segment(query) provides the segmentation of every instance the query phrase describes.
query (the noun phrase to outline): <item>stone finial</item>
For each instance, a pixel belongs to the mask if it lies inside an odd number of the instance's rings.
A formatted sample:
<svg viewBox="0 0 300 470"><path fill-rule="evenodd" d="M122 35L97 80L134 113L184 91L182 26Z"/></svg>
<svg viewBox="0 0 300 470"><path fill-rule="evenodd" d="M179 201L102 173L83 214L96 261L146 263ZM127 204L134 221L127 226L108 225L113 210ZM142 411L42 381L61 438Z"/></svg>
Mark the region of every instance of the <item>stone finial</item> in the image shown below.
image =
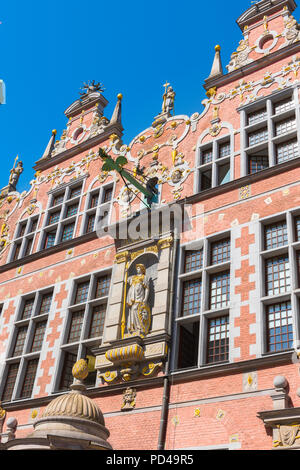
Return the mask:
<svg viewBox="0 0 300 470"><path fill-rule="evenodd" d="M215 55L212 67L210 74L208 78L214 78L223 75L223 69L221 59L220 50L221 52L221 47L218 45L216 45L215 48Z"/></svg>
<svg viewBox="0 0 300 470"><path fill-rule="evenodd" d="M123 96L120 92L117 96L117 98L118 100L111 118L110 123L111 124L119 123L121 126L121 102L123 98Z"/></svg>
<svg viewBox="0 0 300 470"><path fill-rule="evenodd" d="M57 132L56 130L52 130L52 134L45 150L43 155L41 159L45 159L51 156L52 152L54 149L55 141Z"/></svg>
<svg viewBox="0 0 300 470"><path fill-rule="evenodd" d="M18 423L17 419L13 417L10 418L9 417L6 424L7 428L7 434L8 436L7 440L10 441L16 438L15 434L17 429Z"/></svg>
<svg viewBox="0 0 300 470"><path fill-rule="evenodd" d="M273 408L276 410L285 409L289 407L289 397L286 389L288 385L287 379L283 376L276 376L273 382L275 389L274 393L270 394L273 402Z"/></svg>

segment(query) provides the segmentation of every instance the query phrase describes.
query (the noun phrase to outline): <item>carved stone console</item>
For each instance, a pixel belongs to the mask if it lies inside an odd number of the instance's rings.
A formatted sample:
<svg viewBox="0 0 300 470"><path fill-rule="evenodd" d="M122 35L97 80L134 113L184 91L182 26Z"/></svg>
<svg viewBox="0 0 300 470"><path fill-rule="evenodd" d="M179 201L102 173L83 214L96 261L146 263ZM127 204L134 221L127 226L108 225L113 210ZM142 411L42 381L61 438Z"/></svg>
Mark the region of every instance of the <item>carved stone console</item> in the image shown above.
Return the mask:
<svg viewBox="0 0 300 470"><path fill-rule="evenodd" d="M167 354L169 337L167 332L170 298L172 253L173 245L173 236L169 233L155 241L149 240L135 244L125 250L119 251L115 258L115 263L112 275L112 284L102 345L96 358L95 366L103 383L111 383L117 381L127 382L142 376L147 377L153 375L161 369Z"/></svg>

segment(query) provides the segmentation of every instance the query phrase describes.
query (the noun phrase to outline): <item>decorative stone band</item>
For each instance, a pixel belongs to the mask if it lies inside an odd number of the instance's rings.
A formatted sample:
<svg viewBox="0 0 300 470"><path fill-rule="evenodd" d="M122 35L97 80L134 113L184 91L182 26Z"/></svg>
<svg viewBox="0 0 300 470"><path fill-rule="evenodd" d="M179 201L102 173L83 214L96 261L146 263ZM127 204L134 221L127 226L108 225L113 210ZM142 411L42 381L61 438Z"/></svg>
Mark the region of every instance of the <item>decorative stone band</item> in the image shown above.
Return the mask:
<svg viewBox="0 0 300 470"><path fill-rule="evenodd" d="M135 344L121 348L118 348L107 351L105 354L106 359L114 364L119 363L126 361L131 361L138 362L143 360L144 358L144 352L143 348L139 345L138 344Z"/></svg>

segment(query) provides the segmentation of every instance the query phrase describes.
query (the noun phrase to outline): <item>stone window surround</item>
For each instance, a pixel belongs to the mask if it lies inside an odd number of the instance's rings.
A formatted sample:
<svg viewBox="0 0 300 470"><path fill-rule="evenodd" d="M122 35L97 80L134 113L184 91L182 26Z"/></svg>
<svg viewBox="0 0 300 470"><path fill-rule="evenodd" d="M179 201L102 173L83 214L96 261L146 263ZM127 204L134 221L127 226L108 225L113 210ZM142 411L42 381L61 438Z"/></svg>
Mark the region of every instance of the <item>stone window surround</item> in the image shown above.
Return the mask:
<svg viewBox="0 0 300 470"><path fill-rule="evenodd" d="M296 217L300 215L300 209L293 209L272 216L260 219L260 229L259 252L260 262L259 271L264 274L259 279L260 308L259 315L259 322L261 326L260 343L260 348L262 356L272 354L280 354L280 352L267 352L267 335L266 314L267 306L273 304L287 301L291 301L291 307L293 319L293 332L295 344L300 344L300 286L297 273L297 263L296 254L300 249L300 242L296 241L295 224ZM281 255L288 255L289 259L291 282L291 289L287 292L275 295L266 296L265 277L265 270L266 260ZM266 225L282 221L286 220L287 225L288 243L278 248L265 249L264 230Z"/></svg>
<svg viewBox="0 0 300 470"><path fill-rule="evenodd" d="M30 293L25 295L20 298L17 306L12 334L11 334L7 350L7 356L5 360L6 363L5 368L0 385L0 396L2 395L5 387L8 370L10 364L19 363L19 367L12 397L10 401L13 402L23 400L20 396L23 384L28 361L32 359L37 359L40 357L43 345L40 350L35 352L30 352L35 333L35 328L38 323L45 321L47 321L52 307L53 297L49 311L43 314L39 315L43 295L53 293L53 287L48 287L48 288ZM28 325L25 341L22 354L19 356L13 356L14 348L19 328ZM34 297L34 302L30 318L24 319L20 319L24 306L25 301L33 297ZM44 344L45 337L44 336L43 344Z"/></svg>
<svg viewBox="0 0 300 470"><path fill-rule="evenodd" d="M30 251L31 252L25 256L27 256L31 254L34 246L37 235L37 231L40 220L40 213L23 220L20 220L16 228L14 236L14 240L11 247L8 258L8 262L14 261L13 260L15 253L16 246L19 244L21 245L19 255L17 259L20 259L24 257L27 249L28 243L33 239ZM18 237L22 224L26 224L25 232L22 236ZM31 232L31 228L34 221L38 222L37 223L35 231Z"/></svg>
<svg viewBox="0 0 300 470"><path fill-rule="evenodd" d="M207 348L208 320L212 318L216 318L221 316L230 315L230 304L226 307L218 309L209 310L210 284L210 279L211 275L225 271L230 271L230 261L218 264L210 264L211 247L212 243L230 238L230 231L227 230L208 237L203 240L194 241L188 244L181 246L178 269L177 302L177 306L175 312L175 323L174 346L173 365L172 370L178 370L177 365L179 345L179 327L182 325L199 321L199 329L200 333L199 338L198 365L193 368L207 367L217 365L222 363L214 363L209 364L207 361ZM194 279L200 277L202 280L201 305L201 309L198 314L184 317L181 317L183 282L187 280ZM203 247L203 263L202 268L188 273L184 273L184 269L185 251L189 249L198 249ZM229 361L223 361L226 363L231 361L230 352L229 350ZM229 339L230 335L231 323L230 322L229 333Z"/></svg>
<svg viewBox="0 0 300 470"><path fill-rule="evenodd" d="M296 138L298 142L299 151L298 155L300 156L300 126L299 128L300 119L299 98L298 93L299 85L293 85L283 90L277 91L258 99L254 102L238 109L241 116L241 177L249 175L248 166L248 157L264 148L267 152L269 159L269 167L276 166L276 145L292 139ZM262 143L250 146L248 143L248 135L253 131L260 129L267 126L269 135L269 139ZM284 120L290 119L293 115L296 121L296 128L285 134L276 135L276 124ZM266 119L248 126L247 116L257 110L261 109L265 104L267 116ZM294 105L290 110L276 114L273 110L273 105L289 97L294 100Z"/></svg>
<svg viewBox="0 0 300 470"><path fill-rule="evenodd" d="M53 390L57 392L61 390L59 390L64 362L65 352L69 352L77 354L77 359L85 358L89 348L98 347L101 343L103 337L98 337L88 338L89 331L92 318L92 313L93 307L103 304L108 304L108 300L111 295L112 284L110 284L108 295L98 298L94 298L97 278L110 274L111 275L112 270L111 267L72 279L72 283L69 289L69 293L67 301L68 308L67 306L64 322L62 328L62 333L60 337L60 349L59 356L56 361L56 366ZM79 340L73 343L68 343L68 339L71 323L72 313L83 310L84 310L84 314L82 324L81 336ZM90 280L88 296L86 301L78 304L73 304L77 289L77 284Z"/></svg>
<svg viewBox="0 0 300 470"><path fill-rule="evenodd" d="M229 164L230 168L230 177L229 181L232 181L234 178L234 132L229 130L228 134L220 137L219 138L215 138L208 142L199 145L196 152L196 169L195 192L198 193L205 189L201 189L200 175L203 173L211 170L212 174L211 188L223 185L218 185L218 168L223 165ZM218 158L219 152L219 147L223 144L229 141L230 145L230 155L220 158ZM201 152L207 150L212 147L212 161L208 163L201 164Z"/></svg>

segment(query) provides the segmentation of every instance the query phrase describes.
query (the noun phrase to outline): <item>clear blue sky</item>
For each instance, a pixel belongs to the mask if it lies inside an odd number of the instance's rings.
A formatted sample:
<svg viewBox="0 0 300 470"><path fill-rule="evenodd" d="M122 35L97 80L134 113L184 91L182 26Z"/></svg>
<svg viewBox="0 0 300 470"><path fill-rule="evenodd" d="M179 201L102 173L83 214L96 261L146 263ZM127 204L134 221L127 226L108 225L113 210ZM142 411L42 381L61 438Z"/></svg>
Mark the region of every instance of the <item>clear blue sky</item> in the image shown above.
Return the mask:
<svg viewBox="0 0 300 470"><path fill-rule="evenodd" d="M1 50L0 77L6 82L7 104L0 107L0 128L1 188L8 183L9 173L17 153L24 164L24 171L19 181L18 191L27 190L34 173L32 166L41 157L50 137L52 129L57 129L59 138L68 121L63 111L79 97L78 93L83 83L93 79L102 83L106 89L104 95L110 102L104 114L110 119L119 91L123 94L123 111L124 143L129 144L133 137L151 125L153 119L161 110L163 86L166 80L171 83L176 93L175 113L189 115L204 108L201 102L205 97L203 86L204 80L209 75L214 55L214 46L220 43L224 70L243 35L235 22L239 15L252 5L250 0L229 1L177 0L152 1L138 0L90 1L70 0L30 0L1 3L0 26Z"/></svg>

